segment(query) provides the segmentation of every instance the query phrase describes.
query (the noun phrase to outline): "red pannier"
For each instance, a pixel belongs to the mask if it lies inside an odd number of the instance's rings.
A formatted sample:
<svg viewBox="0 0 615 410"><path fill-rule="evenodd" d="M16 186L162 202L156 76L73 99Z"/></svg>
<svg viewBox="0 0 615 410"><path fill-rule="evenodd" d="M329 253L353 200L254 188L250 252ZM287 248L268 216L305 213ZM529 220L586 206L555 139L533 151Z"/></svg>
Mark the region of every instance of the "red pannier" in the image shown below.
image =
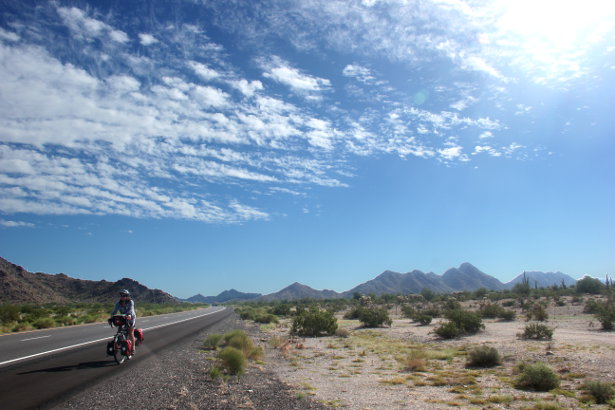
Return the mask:
<svg viewBox="0 0 615 410"><path fill-rule="evenodd" d="M119 327L124 324L125 320L124 317L116 315L117 316L113 316L113 324L117 327Z"/></svg>
<svg viewBox="0 0 615 410"><path fill-rule="evenodd" d="M140 345L143 341L144 339L143 330L139 328L136 328L134 331L135 341L136 339L136 345Z"/></svg>

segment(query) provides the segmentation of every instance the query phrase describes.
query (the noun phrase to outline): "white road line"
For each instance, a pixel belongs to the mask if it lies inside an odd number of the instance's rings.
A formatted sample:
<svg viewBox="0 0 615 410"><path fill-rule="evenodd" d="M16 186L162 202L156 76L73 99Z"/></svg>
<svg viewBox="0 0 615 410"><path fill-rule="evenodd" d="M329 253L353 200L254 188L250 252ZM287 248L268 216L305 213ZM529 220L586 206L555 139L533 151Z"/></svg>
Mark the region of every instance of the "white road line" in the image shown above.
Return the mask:
<svg viewBox="0 0 615 410"><path fill-rule="evenodd" d="M35 340L45 338L51 337L51 335L45 335L47 336L43 336L31 338L21 340L21 342Z"/></svg>
<svg viewBox="0 0 615 410"><path fill-rule="evenodd" d="M104 338L59 348L47 351L26 356L5 361L0 363L0 367L9 364L16 362L25 360L36 357L58 352L91 344L100 342L105 340L109 340L111 338L108 336ZM226 308L223 308L218 310L211 312L206 313L201 315L165 324L159 325L144 329L142 330L150 330L180 323L190 320L210 315L218 312Z"/></svg>

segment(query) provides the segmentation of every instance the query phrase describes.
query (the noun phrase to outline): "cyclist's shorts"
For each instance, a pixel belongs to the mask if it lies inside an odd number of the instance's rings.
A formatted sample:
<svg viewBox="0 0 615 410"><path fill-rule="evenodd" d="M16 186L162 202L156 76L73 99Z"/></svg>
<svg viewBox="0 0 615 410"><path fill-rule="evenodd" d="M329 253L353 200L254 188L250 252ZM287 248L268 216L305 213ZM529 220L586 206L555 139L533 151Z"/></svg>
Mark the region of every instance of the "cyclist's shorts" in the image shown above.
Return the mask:
<svg viewBox="0 0 615 410"><path fill-rule="evenodd" d="M131 320L126 321L127 324L129 328L135 328L136 324L136 318L132 318Z"/></svg>

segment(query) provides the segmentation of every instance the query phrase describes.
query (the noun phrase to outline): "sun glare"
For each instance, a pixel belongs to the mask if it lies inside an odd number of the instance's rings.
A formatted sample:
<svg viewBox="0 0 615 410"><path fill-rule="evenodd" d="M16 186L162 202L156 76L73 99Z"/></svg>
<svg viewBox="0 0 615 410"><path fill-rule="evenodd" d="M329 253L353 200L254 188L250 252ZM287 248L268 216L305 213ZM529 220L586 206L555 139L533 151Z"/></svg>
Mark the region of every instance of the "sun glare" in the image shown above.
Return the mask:
<svg viewBox="0 0 615 410"><path fill-rule="evenodd" d="M480 34L478 40L484 44L490 44L514 54L516 61L526 69L543 72L543 78L567 77L574 76L581 70L581 65L595 46L610 36L615 43L613 36L615 28L615 0L586 0L582 1L558 0L503 0L496 3L491 3L494 19L494 32L489 35Z"/></svg>

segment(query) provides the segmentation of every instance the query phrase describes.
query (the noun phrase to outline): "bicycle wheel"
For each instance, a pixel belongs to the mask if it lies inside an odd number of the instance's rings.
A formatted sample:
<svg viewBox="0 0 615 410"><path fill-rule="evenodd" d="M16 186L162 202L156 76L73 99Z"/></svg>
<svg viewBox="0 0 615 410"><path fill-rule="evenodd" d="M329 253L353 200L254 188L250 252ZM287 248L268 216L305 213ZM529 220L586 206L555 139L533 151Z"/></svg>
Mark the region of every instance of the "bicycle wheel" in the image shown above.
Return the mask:
<svg viewBox="0 0 615 410"><path fill-rule="evenodd" d="M116 335L114 339L114 348L113 352L114 354L114 358L117 364L121 364L125 361L127 357L124 355L123 356L121 346L123 342L120 337Z"/></svg>

